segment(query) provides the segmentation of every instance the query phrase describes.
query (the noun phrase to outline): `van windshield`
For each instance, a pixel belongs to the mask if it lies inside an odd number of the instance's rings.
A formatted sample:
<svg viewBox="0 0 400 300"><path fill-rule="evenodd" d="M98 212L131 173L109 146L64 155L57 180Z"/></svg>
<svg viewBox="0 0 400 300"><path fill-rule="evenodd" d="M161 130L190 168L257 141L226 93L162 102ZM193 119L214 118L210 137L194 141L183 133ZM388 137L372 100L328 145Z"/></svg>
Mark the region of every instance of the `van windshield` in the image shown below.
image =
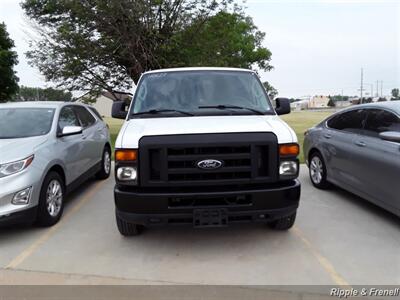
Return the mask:
<svg viewBox="0 0 400 300"><path fill-rule="evenodd" d="M0 139L20 138L38 136L47 134L50 131L55 110L51 108L0 108Z"/></svg>
<svg viewBox="0 0 400 300"><path fill-rule="evenodd" d="M196 115L236 114L245 115L260 113L265 114L274 114L273 110L267 95L258 77L253 72L233 71L201 71L182 71L150 73L143 76L138 86L130 113L130 117L147 117L146 112L152 111L163 112L162 116L171 114L178 116L187 116L186 112ZM156 117L160 117L159 113Z"/></svg>

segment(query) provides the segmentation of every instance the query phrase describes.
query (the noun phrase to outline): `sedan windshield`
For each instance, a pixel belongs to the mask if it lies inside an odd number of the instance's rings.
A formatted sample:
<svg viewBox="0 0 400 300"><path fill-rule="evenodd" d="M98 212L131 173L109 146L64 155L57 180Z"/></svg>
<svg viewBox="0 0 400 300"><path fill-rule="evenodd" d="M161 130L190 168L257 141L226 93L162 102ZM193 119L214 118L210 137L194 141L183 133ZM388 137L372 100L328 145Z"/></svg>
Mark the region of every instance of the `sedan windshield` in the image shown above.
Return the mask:
<svg viewBox="0 0 400 300"><path fill-rule="evenodd" d="M38 136L47 134L50 131L55 110L50 108L0 108L0 139L15 138L20 138Z"/></svg>
<svg viewBox="0 0 400 300"><path fill-rule="evenodd" d="M151 73L144 75L138 87L130 114L131 117L159 117L163 115L173 114L177 116L185 116L184 112L196 115L219 114L269 114L273 113L272 107L265 91L258 77L253 72L229 71L201 71L186 71L164 72ZM150 111L157 111L159 114L145 114Z"/></svg>

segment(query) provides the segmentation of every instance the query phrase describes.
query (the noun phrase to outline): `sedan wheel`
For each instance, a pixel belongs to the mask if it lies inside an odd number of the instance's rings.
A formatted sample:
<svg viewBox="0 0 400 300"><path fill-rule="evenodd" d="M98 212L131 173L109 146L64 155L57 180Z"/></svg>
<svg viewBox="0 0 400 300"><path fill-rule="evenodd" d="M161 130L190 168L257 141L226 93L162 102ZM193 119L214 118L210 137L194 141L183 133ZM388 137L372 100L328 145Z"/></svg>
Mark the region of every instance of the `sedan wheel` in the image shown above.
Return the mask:
<svg viewBox="0 0 400 300"><path fill-rule="evenodd" d="M106 179L110 176L111 168L111 152L109 148L107 147L105 147L103 151L102 162L100 171L96 174L96 177L99 179Z"/></svg>
<svg viewBox="0 0 400 300"><path fill-rule="evenodd" d="M309 173L312 184L316 187L320 189L324 189L329 188L330 184L327 180L327 173L325 163L320 153L319 152L315 152L311 154L309 166Z"/></svg>

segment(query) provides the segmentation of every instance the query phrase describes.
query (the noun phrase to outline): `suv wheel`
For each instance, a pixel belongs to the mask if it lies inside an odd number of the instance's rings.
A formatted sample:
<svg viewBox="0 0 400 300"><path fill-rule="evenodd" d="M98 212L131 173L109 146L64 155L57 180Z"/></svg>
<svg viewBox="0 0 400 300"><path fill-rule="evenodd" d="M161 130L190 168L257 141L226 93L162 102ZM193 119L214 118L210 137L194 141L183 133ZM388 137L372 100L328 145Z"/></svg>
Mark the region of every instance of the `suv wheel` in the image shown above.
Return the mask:
<svg viewBox="0 0 400 300"><path fill-rule="evenodd" d="M141 225L131 223L126 221L122 219L117 215L116 216L116 220L118 229L121 235L126 236L135 236L140 234L143 228Z"/></svg>
<svg viewBox="0 0 400 300"><path fill-rule="evenodd" d="M58 173L54 172L50 172L45 178L43 184L41 188L39 202L37 219L37 223L42 226L51 226L57 223L60 219L62 215L64 206L64 202L65 190L64 183L61 177Z"/></svg>
<svg viewBox="0 0 400 300"><path fill-rule="evenodd" d="M106 179L110 176L111 168L111 152L109 148L110 147L105 147L103 153L102 158L101 167L100 171L96 174L96 177L99 179Z"/></svg>
<svg viewBox="0 0 400 300"><path fill-rule="evenodd" d="M310 155L309 169L309 173L312 184L317 188L322 189L326 189L330 187L330 183L327 180L327 173L326 166L321 154L319 152L315 152Z"/></svg>
<svg viewBox="0 0 400 300"><path fill-rule="evenodd" d="M296 212L290 215L279 219L269 223L268 225L273 229L278 230L287 230L291 228L294 225L296 217Z"/></svg>

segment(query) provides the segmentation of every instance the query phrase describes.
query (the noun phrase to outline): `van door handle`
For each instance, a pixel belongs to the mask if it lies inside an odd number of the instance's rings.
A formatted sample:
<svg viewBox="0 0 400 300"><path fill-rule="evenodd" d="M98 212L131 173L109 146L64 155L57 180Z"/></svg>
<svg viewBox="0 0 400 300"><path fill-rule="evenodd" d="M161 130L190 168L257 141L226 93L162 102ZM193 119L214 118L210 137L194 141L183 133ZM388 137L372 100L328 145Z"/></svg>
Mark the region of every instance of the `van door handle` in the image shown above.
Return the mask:
<svg viewBox="0 0 400 300"><path fill-rule="evenodd" d="M329 139L333 136L331 134L327 133L323 135L325 136L324 137L328 139Z"/></svg>
<svg viewBox="0 0 400 300"><path fill-rule="evenodd" d="M362 141L359 141L355 142L356 145L360 147L365 147L366 145L366 143Z"/></svg>

